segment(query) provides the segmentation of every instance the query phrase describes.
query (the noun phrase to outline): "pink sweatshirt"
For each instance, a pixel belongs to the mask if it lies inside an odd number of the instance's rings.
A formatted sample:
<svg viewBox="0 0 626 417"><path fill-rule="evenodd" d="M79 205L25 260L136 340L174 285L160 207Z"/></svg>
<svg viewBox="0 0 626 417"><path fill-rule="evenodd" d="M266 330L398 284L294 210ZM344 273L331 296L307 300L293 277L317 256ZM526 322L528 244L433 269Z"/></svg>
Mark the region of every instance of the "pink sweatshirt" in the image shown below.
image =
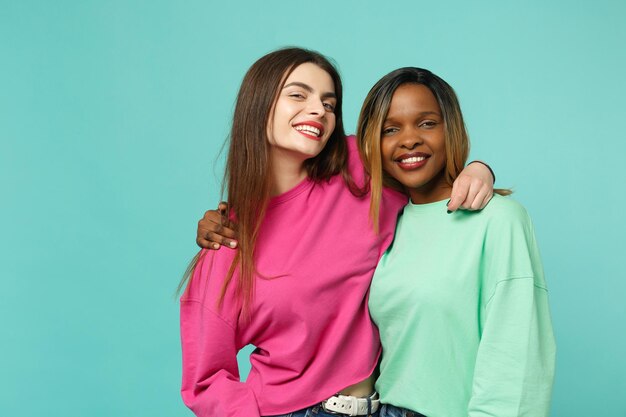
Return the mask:
<svg viewBox="0 0 626 417"><path fill-rule="evenodd" d="M381 209L380 235L375 235L369 220L369 195L359 199L352 194L340 176L335 176L329 182L315 183L307 179L289 191L272 199L262 225L257 245L257 269L267 278L257 277L251 319L248 323L241 320L232 285L228 288L222 308L216 306L221 287L235 253L232 249L223 248L218 251L203 251L190 283L181 300L181 329L183 360L182 398L198 417L246 416L251 417L288 413L316 404L350 385L366 379L374 370L381 350L378 333L370 319L367 303L369 286L378 260L392 241L398 212L406 203L406 197L387 189ZM257 347L250 358L252 367L246 382L240 382L236 356L238 351L249 343ZM348 137L350 172L358 183L363 182L363 172L354 137Z"/></svg>

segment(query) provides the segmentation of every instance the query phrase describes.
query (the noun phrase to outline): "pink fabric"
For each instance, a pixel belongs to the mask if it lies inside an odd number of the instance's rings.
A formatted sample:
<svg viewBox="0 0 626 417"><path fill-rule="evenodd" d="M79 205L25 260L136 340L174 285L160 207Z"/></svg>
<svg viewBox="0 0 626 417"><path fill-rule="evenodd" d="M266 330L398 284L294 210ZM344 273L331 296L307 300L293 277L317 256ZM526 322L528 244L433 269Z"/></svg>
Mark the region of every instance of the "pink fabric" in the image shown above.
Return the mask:
<svg viewBox="0 0 626 417"><path fill-rule="evenodd" d="M233 250L203 251L190 285L181 299L181 331L183 354L182 398L197 416L203 417L275 415L295 411L322 401L344 388L368 377L375 368L380 352L378 332L371 322L367 305L368 288L379 258L392 241L397 214L406 203L406 196L387 190L381 209L380 235L375 235L369 222L369 196L358 198L351 194L343 179L338 176L319 184L306 180L288 192L272 199L260 232L257 263L259 272L268 278L257 278L251 321L247 323L239 319L239 308L230 285L222 309L216 307L220 289L235 253ZM248 343L257 347L250 359L252 367L246 382L239 382L236 353ZM363 175L354 137L348 137L350 172L361 182Z"/></svg>

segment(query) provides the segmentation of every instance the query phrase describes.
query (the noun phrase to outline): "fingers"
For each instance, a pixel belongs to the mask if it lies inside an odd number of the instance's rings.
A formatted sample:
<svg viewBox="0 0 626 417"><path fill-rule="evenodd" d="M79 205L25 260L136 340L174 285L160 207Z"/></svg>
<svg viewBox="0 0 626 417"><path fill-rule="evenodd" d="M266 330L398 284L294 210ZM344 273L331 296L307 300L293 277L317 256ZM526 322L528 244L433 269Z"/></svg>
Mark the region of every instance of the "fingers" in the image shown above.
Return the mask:
<svg viewBox="0 0 626 417"><path fill-rule="evenodd" d="M222 246L226 246L232 248L237 248L237 240L234 238L229 238L215 232L203 229L198 231L196 241L197 245L203 248L208 249L213 249L217 250ZM229 235L235 233L230 229L225 228L223 232Z"/></svg>
<svg viewBox="0 0 626 417"><path fill-rule="evenodd" d="M480 195L483 186L483 182L476 179L472 179L466 198L461 205L462 209L471 210L471 211L480 209L484 198L484 191L482 195Z"/></svg>
<svg viewBox="0 0 626 417"><path fill-rule="evenodd" d="M452 189L450 201L447 206L449 212L453 212L457 210L463 203L465 201L470 188L470 178L464 175L460 176L454 181Z"/></svg>
<svg viewBox="0 0 626 417"><path fill-rule="evenodd" d="M202 219L198 222L196 243L202 248L211 249L218 249L223 245L232 248L237 247L237 235L232 223L228 219L224 212L217 210L208 210L204 215ZM218 209L227 209L227 205L222 206L221 202Z"/></svg>
<svg viewBox="0 0 626 417"><path fill-rule="evenodd" d="M203 237L203 241L209 242L209 249L218 249L222 246L226 246L231 248L235 248L237 244L236 240L226 238L219 234L213 232L207 231Z"/></svg>
<svg viewBox="0 0 626 417"><path fill-rule="evenodd" d="M209 230L202 227L202 219L198 224L197 234L196 239L196 244L200 247L206 249L219 249L220 245L213 241L209 239Z"/></svg>
<svg viewBox="0 0 626 417"><path fill-rule="evenodd" d="M215 227L209 229L209 231L213 232L218 235L227 240L237 241L238 236L234 224L227 219L226 218L225 222L217 223L211 225Z"/></svg>
<svg viewBox="0 0 626 417"><path fill-rule="evenodd" d="M233 236L227 236L237 239L236 233L237 227L236 223L230 221L228 214L229 207L227 202L220 202L217 209L221 216L220 223L225 226L225 230L229 229L235 232Z"/></svg>
<svg viewBox="0 0 626 417"><path fill-rule="evenodd" d="M220 245L216 243L210 241L204 237L198 235L196 239L196 244L200 247L206 249L219 249Z"/></svg>
<svg viewBox="0 0 626 417"><path fill-rule="evenodd" d="M490 188L488 192L486 194L482 202L481 209L485 207L489 202L493 196L493 188Z"/></svg>
<svg viewBox="0 0 626 417"><path fill-rule="evenodd" d="M450 202L448 205L448 211L453 212L459 208L472 211L484 208L488 203L493 195L493 190L491 186L480 179L467 176L459 176L453 185Z"/></svg>

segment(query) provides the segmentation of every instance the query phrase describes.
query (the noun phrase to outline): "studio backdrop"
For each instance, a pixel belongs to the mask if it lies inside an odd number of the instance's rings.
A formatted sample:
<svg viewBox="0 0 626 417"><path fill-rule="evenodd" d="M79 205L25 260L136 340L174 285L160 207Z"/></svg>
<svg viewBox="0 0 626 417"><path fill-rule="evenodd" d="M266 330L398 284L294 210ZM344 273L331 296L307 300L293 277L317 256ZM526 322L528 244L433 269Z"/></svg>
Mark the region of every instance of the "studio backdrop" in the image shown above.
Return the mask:
<svg viewBox="0 0 626 417"><path fill-rule="evenodd" d="M191 416L180 399L181 361L176 286L195 251L196 221L219 201L224 154L220 152L229 129L237 89L247 68L259 57L276 48L292 45L318 50L336 61L344 80L346 131L354 132L360 106L369 88L384 74L403 65L428 68L449 82L458 93L472 142L472 158L488 161L497 174L497 186L514 188L513 197L525 205L533 218L545 268L558 348L552 415L558 417L626 417L626 275L624 271L626 223L622 212L626 202L626 104L626 3L622 1L339 1L140 1L0 0L0 323L0 415L8 417L60 416L129 417ZM244 351L239 360L244 376L249 366Z"/></svg>

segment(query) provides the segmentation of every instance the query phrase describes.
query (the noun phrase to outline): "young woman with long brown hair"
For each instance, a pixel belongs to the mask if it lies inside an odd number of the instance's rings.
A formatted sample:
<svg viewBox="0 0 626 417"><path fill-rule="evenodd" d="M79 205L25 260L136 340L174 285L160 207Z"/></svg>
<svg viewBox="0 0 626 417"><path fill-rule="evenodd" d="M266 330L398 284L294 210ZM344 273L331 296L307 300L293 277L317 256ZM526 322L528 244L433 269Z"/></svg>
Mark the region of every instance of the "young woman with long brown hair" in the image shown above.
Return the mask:
<svg viewBox="0 0 626 417"><path fill-rule="evenodd" d="M186 288L181 298L181 331L183 354L182 399L199 416L266 416L290 413L294 416L316 415L376 415L379 402L373 391L373 374L380 352L379 336L369 317L366 296L377 261L392 240L397 214L407 201L403 194L386 189L380 203L378 230L374 231L369 213L369 200L364 194L365 176L354 138L345 138L342 123L342 89L340 77L331 63L319 53L292 47L271 53L258 60L244 77L234 112L226 174L231 219L237 219L239 237L237 250L201 251L189 271L190 278L180 284ZM245 383L239 381L236 353L250 343L256 347L250 359L252 368ZM490 177L489 171L483 167L481 173Z"/></svg>

